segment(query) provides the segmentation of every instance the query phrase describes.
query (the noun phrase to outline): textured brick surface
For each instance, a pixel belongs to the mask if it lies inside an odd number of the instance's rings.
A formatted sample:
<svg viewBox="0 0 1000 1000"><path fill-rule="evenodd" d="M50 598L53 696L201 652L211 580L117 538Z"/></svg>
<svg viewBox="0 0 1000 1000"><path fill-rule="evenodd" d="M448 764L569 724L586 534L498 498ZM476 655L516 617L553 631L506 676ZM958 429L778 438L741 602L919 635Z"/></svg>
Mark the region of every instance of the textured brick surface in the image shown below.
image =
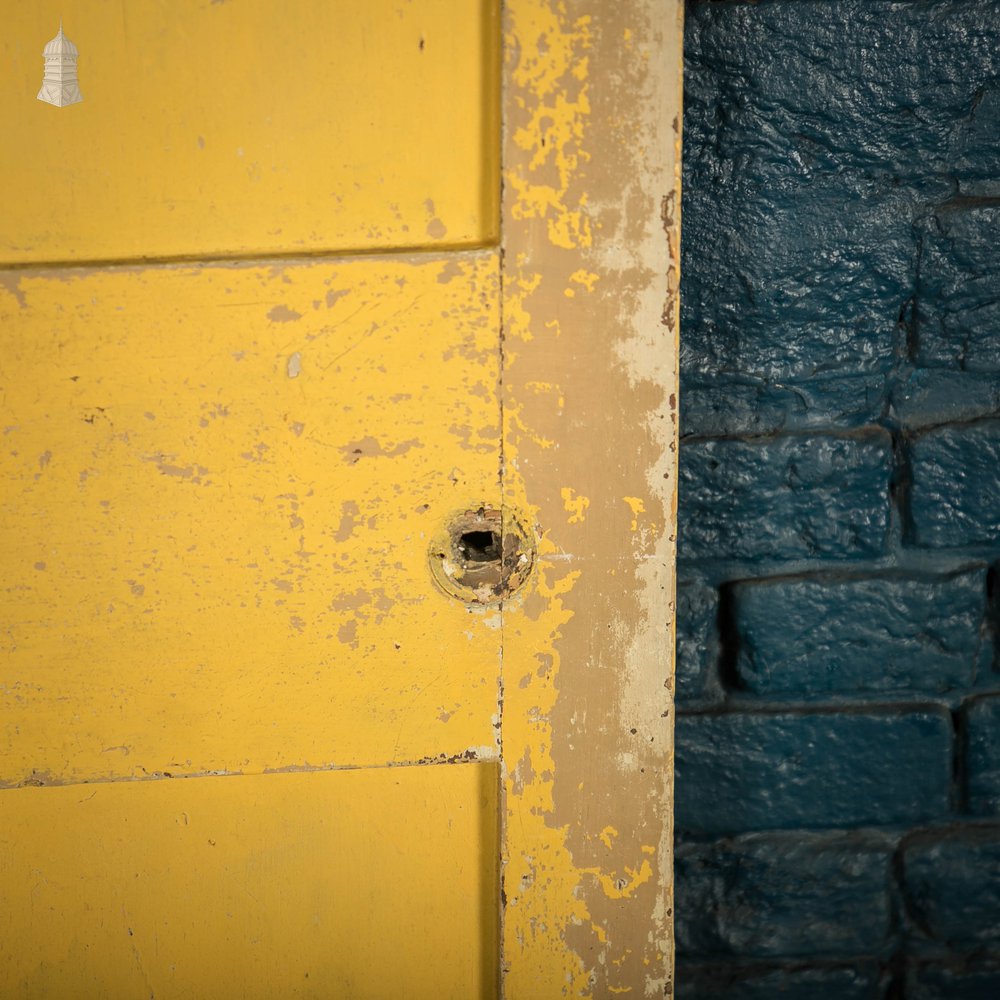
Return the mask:
<svg viewBox="0 0 1000 1000"><path fill-rule="evenodd" d="M916 247L908 211L901 198L873 193L867 184L860 190L839 176L747 190L741 181L705 189L696 183L688 198L691 209L719 242L711 259L687 257L682 323L699 330L699 337L681 343L683 369L695 375L706 371L757 376L782 385L820 373L881 373L891 368L898 339L898 317L913 290ZM718 264L739 261L739 267Z"/></svg>
<svg viewBox="0 0 1000 1000"><path fill-rule="evenodd" d="M831 713L742 713L680 717L677 721L675 811L678 830L701 834L723 834L772 828L853 826L867 824L916 823L946 814L949 807L952 741L951 717L942 709Z"/></svg>
<svg viewBox="0 0 1000 1000"><path fill-rule="evenodd" d="M1000 413L1000 379L994 373L958 371L943 369L919 369L913 371L894 388L891 395L891 412L903 427L916 429L952 422L965 422Z"/></svg>
<svg viewBox="0 0 1000 1000"><path fill-rule="evenodd" d="M898 4L889 10L864 2L746 5L692 4L688 10L686 48L684 322L697 336L682 341L682 372L751 373L781 384L822 373L884 370L900 345L898 320L915 288L920 233L913 226L922 199L941 200L953 194L956 182L971 185L1000 174L1000 156L995 139L1000 103L994 63L1000 7L994 2L958 3Z"/></svg>
<svg viewBox="0 0 1000 1000"><path fill-rule="evenodd" d="M967 738L968 796L970 810L973 814L984 816L1000 815L1000 696L989 696L974 699L967 704L965 714Z"/></svg>
<svg viewBox="0 0 1000 1000"><path fill-rule="evenodd" d="M967 963L958 962L950 965L927 964L914 967L909 971L905 995L908 1000L996 1000L1000 995L1000 963L979 962Z"/></svg>
<svg viewBox="0 0 1000 1000"><path fill-rule="evenodd" d="M679 559L685 576L704 578L706 591L691 590L679 681L687 704L719 715L682 714L677 729L676 817L683 832L678 858L679 996L698 1000L1000 998L994 869L1000 867L991 838L968 828L1000 816L1000 669L995 592L982 628L986 574L971 566L1000 560L1000 0L767 0L763 2L688 2L685 6L685 78ZM867 846L882 835L903 838L881 895L866 878L880 866ZM839 851L815 848L816 840L840 843L859 824L856 869L838 869ZM747 830L762 832L706 845L694 841ZM786 856L762 846L780 841L779 828L789 830ZM709 609L719 587L718 632ZM959 705L957 739L948 709Z"/></svg>
<svg viewBox="0 0 1000 1000"><path fill-rule="evenodd" d="M886 838L852 834L814 835L796 833L752 835L709 845L687 844L677 848L675 867L678 947L688 956L733 955L772 957L777 956L854 955L877 950L886 940L890 927L890 907L887 890L892 842Z"/></svg>
<svg viewBox="0 0 1000 1000"><path fill-rule="evenodd" d="M1000 544L1000 420L987 420L966 426L946 426L918 435L912 444L911 457L913 482L911 498L911 509L917 543L933 547Z"/></svg>
<svg viewBox="0 0 1000 1000"><path fill-rule="evenodd" d="M921 364L947 364L971 371L995 371L1000 369L1000 261L997 256L997 247L1000 243L1000 206L993 205L939 214L923 227L918 316L919 320L918 358ZM993 88L990 95L996 112L998 92Z"/></svg>
<svg viewBox="0 0 1000 1000"><path fill-rule="evenodd" d="M855 428L873 422L879 418L886 404L886 377L881 375L815 378L805 381L738 380L718 377L700 383L692 376L685 378L681 399L681 434L686 435L713 436L738 435L764 435L782 431Z"/></svg>
<svg viewBox="0 0 1000 1000"><path fill-rule="evenodd" d="M918 928L932 938L949 945L968 948L978 945L991 945L1000 951L1000 825L984 827L972 827L923 834L912 838L905 844L903 854L904 888L910 914Z"/></svg>
<svg viewBox="0 0 1000 1000"><path fill-rule="evenodd" d="M865 556L880 553L885 543L888 513L888 485L891 450L889 435L874 429L855 436L813 436L782 438L769 441L715 440L687 443L680 453L679 486L680 490L679 537L681 559L692 560L715 558L758 559Z"/></svg>
<svg viewBox="0 0 1000 1000"><path fill-rule="evenodd" d="M686 34L685 138L694 148L685 155L701 184L718 173L751 186L765 180L849 172L912 183L945 177L963 184L1000 175L1000 153L995 142L1000 126L1000 87L995 73L1000 4L993 0L876 4L863 0L806 4L793 2L758 5L695 3L688 8Z"/></svg>
<svg viewBox="0 0 1000 1000"><path fill-rule="evenodd" d="M985 568L938 578L883 575L859 579L803 578L745 583L733 588L734 623L740 641L736 669L740 684L755 694L792 694L805 698L821 698L833 692L942 692L969 686L978 653L986 598Z"/></svg>
<svg viewBox="0 0 1000 1000"><path fill-rule="evenodd" d="M709 965L686 965L679 975L676 994L680 1000L882 1000L883 995L877 970L874 963L848 967L799 968L782 966L746 969L727 967L723 962Z"/></svg>
<svg viewBox="0 0 1000 1000"><path fill-rule="evenodd" d="M719 645L717 627L718 605L718 590L701 579L693 576L678 580L677 587L676 684L676 697L680 706L698 701L711 694L709 676L719 656Z"/></svg>

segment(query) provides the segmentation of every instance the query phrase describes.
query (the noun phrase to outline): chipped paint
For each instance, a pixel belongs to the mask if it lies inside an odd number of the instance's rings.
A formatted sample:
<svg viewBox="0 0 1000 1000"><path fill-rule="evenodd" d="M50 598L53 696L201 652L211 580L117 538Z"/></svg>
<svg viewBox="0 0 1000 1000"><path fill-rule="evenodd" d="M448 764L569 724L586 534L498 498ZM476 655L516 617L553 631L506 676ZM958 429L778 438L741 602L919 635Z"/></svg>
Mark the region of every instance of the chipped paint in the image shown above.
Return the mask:
<svg viewBox="0 0 1000 1000"><path fill-rule="evenodd" d="M8 361L2 396L4 515L0 529L0 652L5 662L0 781L15 786L34 770L51 772L61 782L275 768L373 765L418 760L497 744L498 614L476 616L434 588L426 562L431 535L455 509L493 497L498 506L499 259L495 250L255 266L211 265L20 270L23 304L0 291L0 354ZM450 428L472 425L494 440L489 452ZM301 315L293 322L273 323L275 301ZM131 747L128 756L102 752L113 744Z"/></svg>
<svg viewBox="0 0 1000 1000"><path fill-rule="evenodd" d="M627 496L622 498L629 508L632 516L630 524L630 530L635 533L638 530L639 522L639 515L645 513L645 501L640 497Z"/></svg>
<svg viewBox="0 0 1000 1000"><path fill-rule="evenodd" d="M573 524L584 521L586 512L590 505L590 501L588 497L576 494L572 487L563 487L560 492L564 508L569 515L568 523Z"/></svg>
<svg viewBox="0 0 1000 1000"><path fill-rule="evenodd" d="M540 535L535 591L516 607L504 608L503 756L506 763L503 960L505 998L660 996L672 993L671 867L673 532L675 506L677 219L680 138L662 126L680 111L682 4L677 0L627 0L613 5L587 0L513 0L506 6L504 112L504 501L528 512ZM559 385L557 407L549 387Z"/></svg>

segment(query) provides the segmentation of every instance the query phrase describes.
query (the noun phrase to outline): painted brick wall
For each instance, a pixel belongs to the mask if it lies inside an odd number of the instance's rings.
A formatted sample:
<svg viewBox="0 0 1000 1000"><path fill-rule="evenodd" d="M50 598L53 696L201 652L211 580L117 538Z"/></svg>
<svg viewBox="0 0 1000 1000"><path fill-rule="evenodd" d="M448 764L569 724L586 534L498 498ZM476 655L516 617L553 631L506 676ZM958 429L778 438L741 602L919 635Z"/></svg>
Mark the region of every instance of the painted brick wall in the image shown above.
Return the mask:
<svg viewBox="0 0 1000 1000"><path fill-rule="evenodd" d="M683 234L682 416L676 821L679 997L705 999L1000 998L1000 416L1000 0L774 0L757 3L694 1L687 10Z"/></svg>

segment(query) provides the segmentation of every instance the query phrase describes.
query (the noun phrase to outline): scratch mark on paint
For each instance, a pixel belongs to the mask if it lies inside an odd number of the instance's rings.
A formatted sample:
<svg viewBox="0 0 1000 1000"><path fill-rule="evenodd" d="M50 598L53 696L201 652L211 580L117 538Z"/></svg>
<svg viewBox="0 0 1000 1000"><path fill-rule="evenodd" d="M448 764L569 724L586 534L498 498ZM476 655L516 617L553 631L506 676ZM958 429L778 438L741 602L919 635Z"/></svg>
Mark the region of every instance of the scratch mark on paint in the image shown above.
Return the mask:
<svg viewBox="0 0 1000 1000"><path fill-rule="evenodd" d="M170 477L185 480L198 485L209 485L211 481L204 478L209 472L208 468L195 464L182 466L166 461L166 456L143 456L143 461L155 463L160 474Z"/></svg>

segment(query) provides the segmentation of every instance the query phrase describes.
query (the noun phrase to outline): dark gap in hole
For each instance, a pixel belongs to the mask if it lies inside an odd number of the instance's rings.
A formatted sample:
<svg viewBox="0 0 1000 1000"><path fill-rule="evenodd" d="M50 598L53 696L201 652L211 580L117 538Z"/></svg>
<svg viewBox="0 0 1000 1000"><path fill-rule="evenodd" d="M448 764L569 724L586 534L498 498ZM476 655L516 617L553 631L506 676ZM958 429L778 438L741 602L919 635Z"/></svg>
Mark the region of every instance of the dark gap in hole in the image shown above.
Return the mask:
<svg viewBox="0 0 1000 1000"><path fill-rule="evenodd" d="M912 467L910 451L913 437L905 432L894 428L889 428L891 437L893 453L893 463L890 476L889 491L891 502L895 504L898 513L903 543L912 545L915 541L916 529L911 510Z"/></svg>
<svg viewBox="0 0 1000 1000"><path fill-rule="evenodd" d="M990 667L994 673L1000 673L1000 579L1000 564L995 563L988 569L986 579L986 634L992 648Z"/></svg>
<svg viewBox="0 0 1000 1000"><path fill-rule="evenodd" d="M741 643L737 620L735 595L732 587L724 584L720 587L716 621L719 640L718 677L725 689L731 691L747 690L740 676L738 665Z"/></svg>
<svg viewBox="0 0 1000 1000"><path fill-rule="evenodd" d="M486 530L463 532L458 541L458 549L461 556L466 562L477 563L484 563L498 561L501 556L501 540L498 533Z"/></svg>

